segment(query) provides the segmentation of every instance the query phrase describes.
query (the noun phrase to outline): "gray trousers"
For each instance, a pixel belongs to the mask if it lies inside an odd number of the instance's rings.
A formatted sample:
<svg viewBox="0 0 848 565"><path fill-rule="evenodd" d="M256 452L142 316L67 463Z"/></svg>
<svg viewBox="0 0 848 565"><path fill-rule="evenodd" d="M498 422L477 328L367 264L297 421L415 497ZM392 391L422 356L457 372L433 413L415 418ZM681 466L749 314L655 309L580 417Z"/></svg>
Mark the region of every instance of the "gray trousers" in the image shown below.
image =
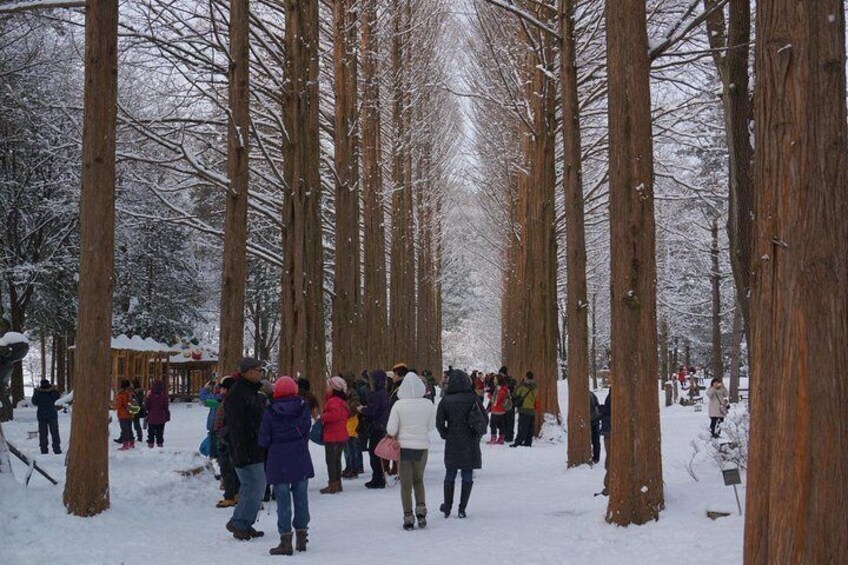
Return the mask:
<svg viewBox="0 0 848 565"><path fill-rule="evenodd" d="M412 493L414 489L416 508L426 508L424 481L424 472L428 457L428 451L425 450L420 460L406 460L401 457L399 468L399 473L401 488L401 498L404 515L413 513Z"/></svg>

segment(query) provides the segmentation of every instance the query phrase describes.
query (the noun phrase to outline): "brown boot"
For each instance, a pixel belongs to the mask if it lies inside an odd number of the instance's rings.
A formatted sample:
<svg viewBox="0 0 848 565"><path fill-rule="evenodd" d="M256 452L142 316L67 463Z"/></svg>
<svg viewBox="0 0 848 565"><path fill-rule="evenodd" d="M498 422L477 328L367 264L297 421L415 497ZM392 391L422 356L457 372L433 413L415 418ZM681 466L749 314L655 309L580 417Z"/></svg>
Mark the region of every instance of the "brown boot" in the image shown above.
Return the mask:
<svg viewBox="0 0 848 565"><path fill-rule="evenodd" d="M341 485L341 481L329 481L328 486L319 490L320 494L334 494L342 491Z"/></svg>
<svg viewBox="0 0 848 565"><path fill-rule="evenodd" d="M307 550L308 536L308 529L297 529L296 532L296 550L299 552L304 552Z"/></svg>
<svg viewBox="0 0 848 565"><path fill-rule="evenodd" d="M293 532L288 532L281 535L280 540L280 544L276 547L270 549L269 552L272 555L293 555L294 551L293 550L292 542Z"/></svg>

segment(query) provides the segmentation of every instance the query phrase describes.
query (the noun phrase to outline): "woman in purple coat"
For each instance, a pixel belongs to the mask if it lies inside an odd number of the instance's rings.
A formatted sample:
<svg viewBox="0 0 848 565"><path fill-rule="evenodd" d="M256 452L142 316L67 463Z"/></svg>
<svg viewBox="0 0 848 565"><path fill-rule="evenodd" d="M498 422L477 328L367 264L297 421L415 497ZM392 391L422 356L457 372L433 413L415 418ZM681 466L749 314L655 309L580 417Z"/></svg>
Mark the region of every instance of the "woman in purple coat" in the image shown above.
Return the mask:
<svg viewBox="0 0 848 565"><path fill-rule="evenodd" d="M259 432L259 445L267 449L266 464L266 481L273 486L277 505L278 529L281 538L280 545L270 550L271 555L293 555L292 528L296 531L296 551L306 551L308 525L310 520L307 495L308 479L314 477L314 471L308 447L309 435L311 424L310 410L303 398L297 396L298 389L296 383L287 375L275 381L273 399L264 414ZM292 516L292 501L294 506L294 516Z"/></svg>
<svg viewBox="0 0 848 565"><path fill-rule="evenodd" d="M153 448L155 442L159 448L163 447L163 439L165 423L170 420L169 401L168 395L164 391L164 386L162 382L157 380L152 385L151 390L144 400L144 407L147 414L148 432L148 436L147 443L149 448Z"/></svg>

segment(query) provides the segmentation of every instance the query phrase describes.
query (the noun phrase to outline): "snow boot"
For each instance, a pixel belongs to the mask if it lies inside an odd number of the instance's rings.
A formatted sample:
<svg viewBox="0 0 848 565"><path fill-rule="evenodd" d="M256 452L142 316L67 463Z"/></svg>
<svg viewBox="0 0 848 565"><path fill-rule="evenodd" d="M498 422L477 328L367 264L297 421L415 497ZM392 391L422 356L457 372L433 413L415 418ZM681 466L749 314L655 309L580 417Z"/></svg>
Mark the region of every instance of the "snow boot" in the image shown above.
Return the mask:
<svg viewBox="0 0 848 565"><path fill-rule="evenodd" d="M147 444L149 449L152 449L154 447L154 443L149 443Z"/></svg>
<svg viewBox="0 0 848 565"><path fill-rule="evenodd" d="M381 480L377 479L373 479L365 483L365 487L369 489L382 489L386 487L386 483L384 479Z"/></svg>
<svg viewBox="0 0 848 565"><path fill-rule="evenodd" d="M296 550L299 552L303 552L307 551L308 535L308 529L297 529L296 532Z"/></svg>
<svg viewBox="0 0 848 565"><path fill-rule="evenodd" d="M427 510L425 504L421 503L416 505L415 513L419 529L420 528L425 528L427 524L426 515L427 517Z"/></svg>
<svg viewBox="0 0 848 565"><path fill-rule="evenodd" d="M129 448L131 449L135 449L135 440L130 440L129 443Z"/></svg>
<svg viewBox="0 0 848 565"><path fill-rule="evenodd" d="M234 538L241 541L249 541L253 537L249 530L243 530L235 527L231 522L227 522L226 527L227 531L231 532Z"/></svg>
<svg viewBox="0 0 848 565"><path fill-rule="evenodd" d="M413 512L405 513L404 514L403 529L407 531L412 531L415 527L415 518Z"/></svg>
<svg viewBox="0 0 848 565"><path fill-rule="evenodd" d="M443 485L444 501L440 506L439 510L444 514L445 518L449 518L453 503L455 488L455 481L445 481Z"/></svg>
<svg viewBox="0 0 848 565"><path fill-rule="evenodd" d="M320 494L334 494L342 491L341 481L329 481L328 486L319 490Z"/></svg>
<svg viewBox="0 0 848 565"><path fill-rule="evenodd" d="M499 435L495 443L498 445L501 445L505 443L505 436L503 435Z"/></svg>
<svg viewBox="0 0 848 565"><path fill-rule="evenodd" d="M493 434L492 434L490 439L487 443L487 445L492 445L497 443L497 436Z"/></svg>
<svg viewBox="0 0 848 565"><path fill-rule="evenodd" d="M130 442L124 441L122 445L122 447L118 448L118 451L125 451L130 449Z"/></svg>
<svg viewBox="0 0 848 565"><path fill-rule="evenodd" d="M288 532L280 535L280 544L276 547L270 549L269 552L272 555L293 555L294 551L293 549L292 542L293 532Z"/></svg>
<svg viewBox="0 0 848 565"><path fill-rule="evenodd" d="M157 447L159 448L163 448L163 443L159 442L158 444L157 442Z"/></svg>
<svg viewBox="0 0 848 565"><path fill-rule="evenodd" d="M458 514L459 518L465 518L467 505L471 494L472 488L474 483L473 482L462 482L461 487L460 501L458 510Z"/></svg>
<svg viewBox="0 0 848 565"><path fill-rule="evenodd" d="M237 500L224 498L217 502L216 507L219 508L226 508L233 507L237 505Z"/></svg>

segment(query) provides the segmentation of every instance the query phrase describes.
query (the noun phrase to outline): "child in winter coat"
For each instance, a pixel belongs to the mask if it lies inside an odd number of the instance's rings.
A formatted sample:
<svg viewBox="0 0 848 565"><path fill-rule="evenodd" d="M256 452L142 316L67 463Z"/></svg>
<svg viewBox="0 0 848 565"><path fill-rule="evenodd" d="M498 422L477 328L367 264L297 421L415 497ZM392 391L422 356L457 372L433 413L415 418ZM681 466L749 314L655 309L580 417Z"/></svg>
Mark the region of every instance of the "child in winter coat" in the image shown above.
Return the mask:
<svg viewBox="0 0 848 565"><path fill-rule="evenodd" d="M133 416L132 421L136 436L139 442L143 441L142 420L147 417L146 411L144 407L145 392L141 384L140 380L137 378L132 380L133 393L132 402L140 409L132 414Z"/></svg>
<svg viewBox="0 0 848 565"><path fill-rule="evenodd" d="M505 442L506 430L505 416L507 411L504 404L510 392L507 386L503 375L499 374L495 378L496 385L490 395L490 399L489 410L491 414L491 437L487 444L502 444Z"/></svg>
<svg viewBox="0 0 848 565"><path fill-rule="evenodd" d="M143 402L147 413L148 425L148 436L147 443L149 448L153 448L155 442L158 447L163 447L165 423L170 420L169 399L164 390L163 382L158 380L153 383L151 390Z"/></svg>
<svg viewBox="0 0 848 565"><path fill-rule="evenodd" d="M121 386L115 398L115 407L121 430L121 440L122 446L118 450L122 451L135 448L135 442L132 429L133 415L130 411L130 403L133 398L134 392L130 385L130 381L126 379L121 381Z"/></svg>
<svg viewBox="0 0 848 565"><path fill-rule="evenodd" d="M717 428L724 420L728 407L728 402L729 394L720 378L713 378L711 382L710 388L706 391L706 395L709 399L709 405L708 412L711 422L710 427L711 437L718 438L720 433Z"/></svg>
<svg viewBox="0 0 848 565"><path fill-rule="evenodd" d="M404 515L403 528L409 530L413 529L417 518L419 528L425 527L427 514L423 476L427 461L430 442L429 434L435 427L435 405L425 397L426 385L414 372L410 372L404 378L398 389L397 396L398 400L391 410L386 429L387 434L397 438L401 449L399 467L401 487L401 498ZM415 513L413 516L412 495L413 488L415 495Z"/></svg>
<svg viewBox="0 0 848 565"><path fill-rule="evenodd" d="M266 479L273 487L277 504L278 530L281 540L280 545L270 550L271 555L293 555L292 541L293 527L297 536L296 551L306 551L308 525L310 520L308 501L308 479L314 477L314 471L308 447L308 440L311 421L309 408L305 400L297 395L298 389L294 381L287 375L275 381L272 400L263 417L259 432L259 445L267 449L266 464ZM294 507L294 514L292 517L292 502Z"/></svg>
<svg viewBox="0 0 848 565"><path fill-rule="evenodd" d="M328 486L319 490L323 494L333 494L342 491L341 473L342 457L344 447L348 440L347 421L349 414L347 402L347 384L343 378L336 376L328 380L324 407L321 417L323 424L323 439L325 446L325 455L329 479Z"/></svg>

